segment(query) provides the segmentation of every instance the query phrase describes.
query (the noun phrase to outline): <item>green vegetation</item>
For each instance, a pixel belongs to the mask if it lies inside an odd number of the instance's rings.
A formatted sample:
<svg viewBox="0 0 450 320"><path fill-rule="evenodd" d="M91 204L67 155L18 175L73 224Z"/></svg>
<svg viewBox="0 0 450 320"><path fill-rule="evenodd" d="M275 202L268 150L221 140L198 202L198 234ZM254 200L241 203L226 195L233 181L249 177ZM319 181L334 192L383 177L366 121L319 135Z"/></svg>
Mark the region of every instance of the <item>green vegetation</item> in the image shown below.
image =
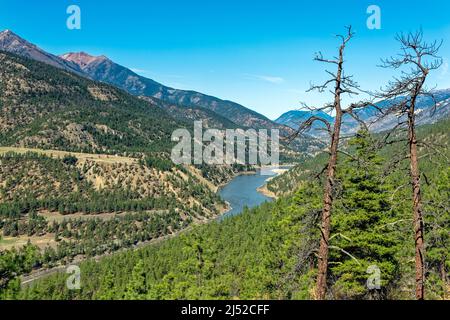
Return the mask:
<svg viewBox="0 0 450 320"><path fill-rule="evenodd" d="M316 268L316 253L320 236L318 227L322 204L322 192L319 179L300 180L297 191L276 201L245 212L238 216L198 227L187 233L161 243L136 250L123 252L104 258L99 262L89 261L81 263L82 285L79 291L67 290L65 286L65 274L58 274L40 280L16 293L15 298L38 299L226 299L230 298L312 299ZM414 278L414 248L409 208L408 191L398 187L407 182L402 166L386 175L386 167L389 163L386 149L376 152L373 148L373 138L363 132L348 144L349 155L342 155L340 160L332 229L329 283L331 298L350 299L408 299L414 297L414 287L410 280ZM448 289L448 277L443 275L449 267L448 205L450 166L446 161L435 156L436 163L432 165L425 164L423 169L428 180L423 197L427 203L426 218L428 231L427 256L428 298L444 298ZM366 283L373 270L370 266L380 269L380 289L367 290ZM425 126L421 133L441 136L446 127L443 123L436 125L444 130L436 131Z"/></svg>
<svg viewBox="0 0 450 320"><path fill-rule="evenodd" d="M16 145L20 141L20 145L26 147L92 153L124 154L141 153L168 153L172 145L171 140L172 128L186 127L188 123L173 119L158 105L154 106L145 101L127 94L119 89L74 75L48 65L1 52L0 57L1 68L0 77L0 106L2 110L0 117L0 145Z"/></svg>
<svg viewBox="0 0 450 320"><path fill-rule="evenodd" d="M317 268L317 253L320 237L319 225L322 207L322 173L326 159L325 153L305 158L301 165L270 181L268 189L281 197L275 202L244 211L241 215L200 225L218 216L225 206L214 192L217 186L226 182L237 173L254 169L242 166L174 166L169 160L171 128L188 127L189 119L196 119L196 113L176 120L162 109L157 99L141 100L110 86L94 82L45 65L0 52L0 145L82 152L110 157L123 156L122 160L101 162L87 156L65 154L59 158L37 152L19 153L10 152L0 155L0 238L0 245L8 245L16 239L30 237L30 242L22 247L0 251L0 299L312 299ZM409 299L414 297L414 250L408 170L408 164L403 161L406 147L402 142L382 145L383 135L361 132L344 146L337 167L331 230L328 280L329 298L350 299ZM417 129L422 143L420 150L426 236L427 298L447 298L449 294L450 242L450 145L449 119ZM20 276L44 268L50 268L76 262L81 266L81 290L67 290L65 273L53 274L24 287L20 287ZM367 283L379 269L379 284L368 290ZM390 138L402 140L401 133L397 132ZM287 152L285 159L296 158L295 154ZM179 234L175 237L162 241L165 236ZM35 239L47 239L44 245Z"/></svg>
<svg viewBox="0 0 450 320"><path fill-rule="evenodd" d="M54 239L43 248L35 265L41 267L50 267L82 257L91 257L115 251L180 231L196 221L209 219L219 214L224 205L221 199L186 168L162 168L146 161L133 164L103 164L90 161L80 161L71 155L58 159L35 153L18 154L10 152L0 156L0 179L5 182L0 187L0 232L5 237L18 237L22 236ZM52 221L46 218L46 212L63 218ZM82 215L95 215L85 220ZM108 219L102 218L102 214L110 214Z"/></svg>
<svg viewBox="0 0 450 320"><path fill-rule="evenodd" d="M393 186L383 179L382 170L382 160L371 147L373 145L367 132L360 132L354 140L350 141L349 146L355 148L354 157L345 159L338 170L338 177L339 189L332 222L332 233L334 238L330 238L330 244L332 249L330 259L331 278L335 279L332 289L335 298L386 298L389 293L390 287L395 286L395 280L398 276L399 262L396 256L400 242L394 228L390 226L399 216L398 208L394 208L390 196L394 190ZM368 291L366 286L367 278L367 271L372 265L383 275L379 283L381 290Z"/></svg>

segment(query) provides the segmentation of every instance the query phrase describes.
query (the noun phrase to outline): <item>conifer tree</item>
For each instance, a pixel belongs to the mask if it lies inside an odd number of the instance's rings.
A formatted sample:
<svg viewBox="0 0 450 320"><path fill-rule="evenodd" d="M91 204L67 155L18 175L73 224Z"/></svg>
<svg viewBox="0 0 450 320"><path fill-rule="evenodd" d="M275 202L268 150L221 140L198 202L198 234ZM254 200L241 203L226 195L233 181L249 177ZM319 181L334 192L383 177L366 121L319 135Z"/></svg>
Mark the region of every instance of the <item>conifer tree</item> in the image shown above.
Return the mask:
<svg viewBox="0 0 450 320"><path fill-rule="evenodd" d="M441 289L441 297L445 299L450 298L450 285L448 273L450 269L450 206L449 202L450 196L450 166L443 169L436 182L436 187L427 190L430 194L430 200L425 207L425 213L427 220L427 231L429 235L429 240L427 246L427 256L429 269L436 271Z"/></svg>
<svg viewBox="0 0 450 320"><path fill-rule="evenodd" d="M131 300L144 299L147 292L146 282L146 278L143 261L140 260L133 269L130 281L128 283L125 295L125 299Z"/></svg>
<svg viewBox="0 0 450 320"><path fill-rule="evenodd" d="M343 162L338 170L337 175L340 186L339 196L336 200L334 208L336 217L332 224L332 234L330 238L330 250L331 277L334 281L333 288L335 298L346 299L359 298L385 298L388 292L389 285L393 282L398 271L398 262L395 256L399 244L394 230L389 225L397 217L391 206L389 196L391 192L390 187L383 182L381 168L382 160L373 148L368 131L361 131L349 143L349 147L354 149L354 155L349 155ZM369 288L366 284L371 272L380 270L380 282Z"/></svg>

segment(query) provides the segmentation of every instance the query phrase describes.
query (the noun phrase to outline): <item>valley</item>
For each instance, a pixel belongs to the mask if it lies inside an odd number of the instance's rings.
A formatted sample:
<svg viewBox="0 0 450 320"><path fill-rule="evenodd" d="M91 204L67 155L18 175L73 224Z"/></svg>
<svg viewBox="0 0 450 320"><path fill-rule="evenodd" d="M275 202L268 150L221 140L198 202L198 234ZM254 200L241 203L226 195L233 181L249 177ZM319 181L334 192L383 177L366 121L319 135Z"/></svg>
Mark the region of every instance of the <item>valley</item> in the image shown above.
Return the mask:
<svg viewBox="0 0 450 320"><path fill-rule="evenodd" d="M261 176L257 173L253 173L238 175L226 185L220 187L219 195L228 205L223 207L220 214L207 220L203 220L197 221L183 229L145 241L142 241L128 248L119 249L117 252L108 252L92 257L84 257L80 256L74 257L71 262L66 261L63 263L78 264L87 259L95 261L99 261L106 256L110 256L124 250L136 250L151 245L157 245L157 244L190 231L197 226L222 220L242 213L244 208L251 209L265 202L270 202L271 199L263 196L258 193L257 188L265 181L279 173L274 171L273 174ZM41 249L48 247L57 248L57 243L50 233L49 235L37 236L4 237L0 242L0 250L11 250L13 247L18 248L25 246L29 242ZM110 220L122 216L126 215L126 213L108 213L92 214L74 213L69 216L44 211L38 214L44 218L50 223L54 221L60 223L65 220L69 222L73 219L87 220L94 219ZM22 276L22 286L28 286L36 281L57 273L63 272L67 269L65 265L54 265L38 269L33 270L28 274ZM248 188L242 189L243 182Z"/></svg>
<svg viewBox="0 0 450 320"><path fill-rule="evenodd" d="M229 218L194 227L176 237L129 252L121 252L104 258L97 262L87 261L80 264L84 283L81 291L74 292L66 289L63 274L57 274L38 280L21 291L21 297L31 299L44 297L50 299L252 299L312 299L311 287L315 274L308 266L318 245L314 217L320 208L321 187L319 179L312 178L322 170L321 159L317 158L301 164L269 181L269 189L272 181L281 187L288 177L297 187L286 188L276 201L265 203ZM387 299L411 299L413 284L409 280L414 272L411 264L412 236L408 214L407 189L395 189L394 185L407 182L402 166L379 185L387 190L379 194L390 207L390 215L376 228L382 228L381 237L377 230L368 229L358 238L359 231L350 225L345 233L358 240L360 246L366 246L372 250L379 248L386 254L383 247L372 247L371 243L383 243L393 241L390 249L396 256L381 266L385 268L397 266L389 270L391 277L396 278L394 286L384 293ZM449 119L433 125L422 127L419 134L425 139L440 139L444 144L442 158L434 156L431 161L423 163L422 169L430 184L425 186L425 213L430 224L446 225L435 212L448 201L450 165L444 158L450 156L448 131ZM442 237L438 229L430 229L429 262L430 283L427 291L431 299L439 299L448 289L439 278L439 245L433 243ZM380 154L382 160L375 174L365 181L353 180L353 173L346 169L351 158L342 158L341 166L345 166L338 178L345 183L370 183L383 173L384 165L390 165L388 160L397 151L391 147ZM347 209L353 202L353 193L340 199L348 202L336 204L336 216L358 224L361 218L353 220L360 211ZM332 269L334 273L342 272L339 266L346 267L347 276L351 276L358 265L351 257L332 250L331 262L342 262ZM332 241L334 246L353 245L335 236ZM336 235L341 228L348 228L336 219L332 227ZM367 204L377 205L372 198ZM438 190L433 183L444 186ZM426 157L426 150L422 149L420 153ZM361 294L350 290L347 294ZM335 290L342 290L337 283ZM304 262L298 267L298 259ZM368 263L360 259L358 263ZM365 240L370 235L372 240ZM361 196L369 196L361 192Z"/></svg>
<svg viewBox="0 0 450 320"><path fill-rule="evenodd" d="M431 300L450 297L449 271L450 265L449 208L450 188L450 90L434 90L432 98L415 90L414 108L408 111L410 91L393 94L369 107L340 110L340 94L355 86L350 77L343 77L343 89L336 85L335 104L337 118L320 110L290 110L274 121L240 104L194 91L176 89L140 75L106 57L78 51L55 56L6 29L0 36L0 299L71 299L75 300L150 299L344 299L413 299L418 284L413 282L418 252L414 240L413 220L423 213L426 250L419 252L426 259L423 275L427 280L424 285ZM171 158L176 142L172 132L180 128L191 136L188 146L199 142L201 152L219 140L204 141L203 133L209 129L280 130L280 168L261 167L261 146L251 150L252 140L245 138L238 145L249 158L252 151L260 157L254 164L195 164L175 161ZM65 267L74 264L81 268L81 290L72 290L66 286ZM380 287L374 290L366 287L369 270L380 270ZM422 196L418 214L411 216L411 183L416 183L413 191ZM314 285L319 276L323 276L327 295L319 297ZM418 177L411 178L411 165L406 161L415 154ZM303 132L296 131L313 118L323 120ZM342 119L342 139L338 131L328 137L325 131L338 128ZM398 103L400 109L380 116L377 109L388 111ZM319 269L324 256L327 260L324 276ZM195 132L194 121L202 121L203 128ZM414 121L414 134L405 134ZM369 124L366 131L357 119ZM325 255L319 256L323 245L327 250ZM223 140L218 150L227 150Z"/></svg>

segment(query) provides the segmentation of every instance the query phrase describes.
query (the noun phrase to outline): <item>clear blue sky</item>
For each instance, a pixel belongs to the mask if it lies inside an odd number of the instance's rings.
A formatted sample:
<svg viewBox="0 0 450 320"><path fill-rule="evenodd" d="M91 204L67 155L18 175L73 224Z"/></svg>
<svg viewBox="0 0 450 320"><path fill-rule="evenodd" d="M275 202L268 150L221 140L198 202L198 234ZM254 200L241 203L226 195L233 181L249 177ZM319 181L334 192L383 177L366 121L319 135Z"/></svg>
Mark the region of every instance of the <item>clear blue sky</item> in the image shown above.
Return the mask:
<svg viewBox="0 0 450 320"><path fill-rule="evenodd" d="M117 1L95 0L0 0L0 29L10 29L30 41L55 54L82 50L95 55L104 54L113 60L161 83L178 88L195 90L238 102L271 118L275 118L285 111L299 107L299 100L312 104L321 104L328 100L328 96L304 93L311 81L319 82L325 78L322 65L311 61L315 51L321 51L326 55L336 53L337 42L333 35L342 32L345 25L352 24L358 35L348 48L348 67L363 87L370 89L377 88L387 80L391 73L376 67L380 57L385 57L398 52L398 46L392 39L397 32L415 30L422 27L427 39L441 39L445 41L441 53L447 64L429 80L430 87L435 84L440 88L450 88L450 74L447 69L450 58L450 4L449 0L406 1L372 0L311 1L295 0L290 1L276 0L267 1L239 0L175 0L167 1L143 0ZM66 26L66 7L75 3L81 7L82 30L69 30ZM367 7L375 3L381 8L382 30L370 30L366 27Z"/></svg>

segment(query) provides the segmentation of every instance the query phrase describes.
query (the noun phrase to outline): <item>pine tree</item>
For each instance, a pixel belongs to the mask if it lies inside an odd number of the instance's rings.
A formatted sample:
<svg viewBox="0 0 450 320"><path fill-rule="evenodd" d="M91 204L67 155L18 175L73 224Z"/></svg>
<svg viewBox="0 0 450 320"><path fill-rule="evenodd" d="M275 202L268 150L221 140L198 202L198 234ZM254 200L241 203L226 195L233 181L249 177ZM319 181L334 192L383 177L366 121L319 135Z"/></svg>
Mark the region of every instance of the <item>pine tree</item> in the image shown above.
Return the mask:
<svg viewBox="0 0 450 320"><path fill-rule="evenodd" d="M102 277L100 285L98 299L101 300L113 300L115 296L115 291L114 284L116 280L116 279L113 273L110 270Z"/></svg>
<svg viewBox="0 0 450 320"><path fill-rule="evenodd" d="M146 294L147 294L146 279L144 268L143 260L140 260L133 269L130 281L128 283L125 295L125 299L133 300L144 299Z"/></svg>
<svg viewBox="0 0 450 320"><path fill-rule="evenodd" d="M380 168L382 160L371 147L370 137L367 132L362 131L349 143L350 147L355 149L355 155L344 160L341 168L338 172L338 178L340 182L340 191L335 206L336 215L332 225L332 235L330 239L331 253L331 271L330 278L333 282L333 291L335 298L345 299L380 298L387 296L389 285L394 281L398 268L398 263L395 257L396 248L399 244L394 231L390 229L389 223L396 217L389 200L389 186L383 182ZM370 291L366 285L370 272L380 270L380 287L376 289L377 283Z"/></svg>
<svg viewBox="0 0 450 320"><path fill-rule="evenodd" d="M427 257L429 268L437 273L438 285L441 289L440 292L442 298L446 299L450 297L450 286L448 274L450 267L450 207L449 203L450 195L450 167L446 167L437 178L436 184L436 188L431 188L427 190L431 200L425 208L426 216L427 220L426 229L429 234L429 238L427 246Z"/></svg>

